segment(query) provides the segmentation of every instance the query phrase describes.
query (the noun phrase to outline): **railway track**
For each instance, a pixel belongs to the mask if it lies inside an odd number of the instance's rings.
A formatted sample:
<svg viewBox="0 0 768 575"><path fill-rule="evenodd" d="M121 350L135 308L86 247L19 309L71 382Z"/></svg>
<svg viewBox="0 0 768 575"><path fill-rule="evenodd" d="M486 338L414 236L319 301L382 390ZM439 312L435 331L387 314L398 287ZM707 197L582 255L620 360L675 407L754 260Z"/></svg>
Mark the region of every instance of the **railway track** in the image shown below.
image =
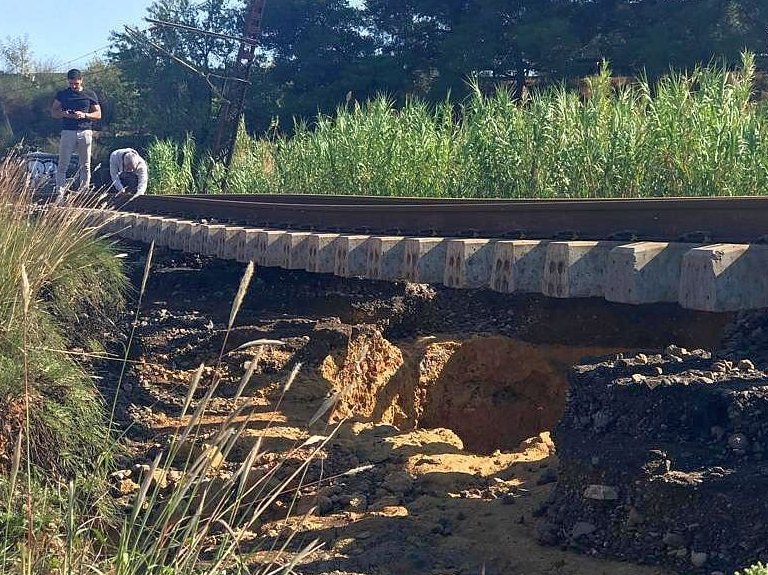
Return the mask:
<svg viewBox="0 0 768 575"><path fill-rule="evenodd" d="M122 208L127 211L225 223L303 231L437 237L487 237L507 239L535 239L755 243L763 243L768 236L768 197L544 200L398 198L361 196L261 195L203 195L153 196L138 197Z"/></svg>
<svg viewBox="0 0 768 575"><path fill-rule="evenodd" d="M89 222L104 233L179 250L270 267L334 274L343 277L439 284L459 289L489 289L505 293L534 293L557 298L603 298L612 302L636 305L669 302L690 309L718 312L768 307L768 206L768 197L577 200L480 200L360 197L348 196L205 196L141 196L113 210L67 207L61 209L84 209Z"/></svg>

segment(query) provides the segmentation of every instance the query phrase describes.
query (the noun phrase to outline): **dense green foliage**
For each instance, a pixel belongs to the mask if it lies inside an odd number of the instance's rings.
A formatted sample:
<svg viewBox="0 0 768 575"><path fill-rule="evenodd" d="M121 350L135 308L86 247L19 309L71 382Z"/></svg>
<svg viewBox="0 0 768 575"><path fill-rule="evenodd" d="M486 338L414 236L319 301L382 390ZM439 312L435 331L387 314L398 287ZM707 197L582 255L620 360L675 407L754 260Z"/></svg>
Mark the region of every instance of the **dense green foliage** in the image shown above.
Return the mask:
<svg viewBox="0 0 768 575"><path fill-rule="evenodd" d="M295 116L309 122L319 113L329 115L340 105L364 101L384 93L399 106L412 96L433 104L462 101L473 91L467 81L473 78L484 92L503 84L520 97L523 84L556 84L596 73L600 60L609 60L617 76L645 74L652 82L672 68L686 70L712 62L737 63L739 52L747 48L765 60L767 41L768 10L761 0L602 0L580 1L546 0L421 0L349 2L345 0L267 0L262 35L244 111L249 133L263 133L271 128L291 132ZM131 29L115 33L107 60L91 62L86 68L86 85L96 91L105 103L96 158L105 166L109 150L129 144L143 151L155 137L181 142L190 132L202 152L210 147L237 41L169 26L151 26L145 30ZM54 66L34 60L34 47L19 38L0 43L0 88L0 140L25 142L53 151L59 125L49 117L48 110L55 88L65 85L64 76L47 74ZM240 36L245 0L154 0L147 12L148 17L216 33ZM104 184L107 177L96 171L95 182Z"/></svg>
<svg viewBox="0 0 768 575"><path fill-rule="evenodd" d="M95 238L81 216L61 210L40 211L30 208L30 189L17 159L10 157L0 162L0 332L0 462L0 530L7 528L15 515L13 479L20 470L34 503L43 515L60 497L56 487L69 480L80 493L78 510L94 507L101 492L94 486L105 481L103 474L114 450L107 431L108 413L90 377L67 349L75 344L86 350L89 338L101 337L104 314L113 312L122 306L127 283L120 264L111 248Z"/></svg>
<svg viewBox="0 0 768 575"><path fill-rule="evenodd" d="M381 96L365 103L341 106L333 117L318 115L311 128L299 121L291 138L254 139L242 134L226 191L242 193L310 193L455 197L536 197L543 198L738 195L761 194L768 186L768 113L750 100L754 73L752 55L746 54L738 73L714 65L664 77L654 84L647 80L614 88L608 67L587 81L589 96L561 87L535 92L521 104L504 88L486 96L476 85L473 95L457 107L446 101L434 106L412 98L399 108L390 99ZM220 191L219 180L204 176L222 171L191 163L193 144L189 139L182 155L172 141L159 142L149 149L153 165L162 165L159 188L169 193Z"/></svg>

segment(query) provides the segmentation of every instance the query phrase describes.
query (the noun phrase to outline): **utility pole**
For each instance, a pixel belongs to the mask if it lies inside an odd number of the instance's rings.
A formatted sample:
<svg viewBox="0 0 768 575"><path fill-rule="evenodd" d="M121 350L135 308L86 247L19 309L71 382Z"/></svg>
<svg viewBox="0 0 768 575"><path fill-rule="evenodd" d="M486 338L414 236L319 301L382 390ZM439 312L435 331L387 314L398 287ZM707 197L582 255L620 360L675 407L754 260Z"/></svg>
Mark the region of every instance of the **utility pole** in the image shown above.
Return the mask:
<svg viewBox="0 0 768 575"><path fill-rule="evenodd" d="M239 120L243 110L245 98L250 81L250 74L254 60L255 50L261 30L262 17L264 12L265 0L248 0L244 24L243 36L241 41L231 77L224 86L223 93L224 98L219 111L213 147L213 155L216 159L224 161L226 170L230 168L234 151Z"/></svg>

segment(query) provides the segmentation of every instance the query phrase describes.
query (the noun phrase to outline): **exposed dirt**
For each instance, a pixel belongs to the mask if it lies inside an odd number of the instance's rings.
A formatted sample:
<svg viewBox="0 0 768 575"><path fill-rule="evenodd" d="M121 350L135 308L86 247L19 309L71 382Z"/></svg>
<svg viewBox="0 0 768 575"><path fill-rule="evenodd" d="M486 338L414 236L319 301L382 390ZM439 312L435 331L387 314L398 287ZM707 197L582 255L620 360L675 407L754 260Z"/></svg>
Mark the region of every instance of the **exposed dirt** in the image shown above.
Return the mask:
<svg viewBox="0 0 768 575"><path fill-rule="evenodd" d="M226 325L243 266L163 253L156 256L131 351L132 363L123 382L117 405L132 447L115 489L126 503L132 498L131 466L148 462L186 420L179 418L192 374L202 362L206 365L192 410L215 376L222 381L203 420L203 437L212 432L244 401L253 401L249 429L219 470L225 474L245 459L260 435L265 455L254 463L267 468L280 454L341 421L337 434L308 472L296 511L316 510L301 522L296 545L319 537L325 547L303 560L296 572L308 574L470 574L551 573L577 575L666 573L661 568L599 558L597 552L575 553L570 545L548 546L538 543L549 497L558 478L558 460L549 434L565 410L568 367L588 357L664 347L670 343L713 349L730 317L684 311L671 306L645 307L620 306L596 300L576 302L360 281L274 270L259 270L226 342ZM273 521L262 524L251 540L253 558L286 527L278 512L288 504L279 500ZM235 399L241 376L251 360L258 365L241 398ZM283 341L285 345L241 349L235 348L260 337ZM303 365L283 398L283 385L297 362ZM104 392L110 394L116 368L107 366ZM140 281L142 256L133 252L134 273ZM324 404L331 408L309 426Z"/></svg>

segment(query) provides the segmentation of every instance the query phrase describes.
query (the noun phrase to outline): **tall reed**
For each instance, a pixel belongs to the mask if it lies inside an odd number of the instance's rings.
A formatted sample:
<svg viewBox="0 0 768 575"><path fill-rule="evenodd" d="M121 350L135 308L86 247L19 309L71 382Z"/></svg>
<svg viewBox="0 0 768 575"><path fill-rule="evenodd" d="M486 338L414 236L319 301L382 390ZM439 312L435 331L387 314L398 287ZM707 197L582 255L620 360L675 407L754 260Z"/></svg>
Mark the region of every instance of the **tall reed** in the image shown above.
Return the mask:
<svg viewBox="0 0 768 575"><path fill-rule="evenodd" d="M768 108L750 101L754 77L754 56L746 52L737 71L713 64L686 72L673 72L652 85L645 77L628 85L613 87L609 67L605 62L599 74L588 79L582 93L561 86L536 92L519 102L504 88L485 96L476 84L469 99L457 106L446 102L433 107L412 98L399 108L383 95L362 104L353 103L340 107L333 117L319 116L311 123L298 121L292 137L240 140L241 159L232 178L237 193L300 193L456 197L560 198L761 195L768 187Z"/></svg>
<svg viewBox="0 0 768 575"><path fill-rule="evenodd" d="M20 158L12 154L0 162L0 422L0 528L4 534L0 555L0 564L7 567L10 553L22 564L21 572L35 572L47 563L41 542L56 539L49 526L57 526L63 517L57 510L68 505L67 484L80 495L70 508L73 515L86 518L102 507L101 495L105 481L97 462L108 463L102 451L107 440L105 407L89 375L67 350L71 345L86 346L99 332L104 313L121 309L128 284L113 250L89 227L85 211L64 206L45 208L34 204L29 177ZM92 205L84 199L80 207Z"/></svg>

